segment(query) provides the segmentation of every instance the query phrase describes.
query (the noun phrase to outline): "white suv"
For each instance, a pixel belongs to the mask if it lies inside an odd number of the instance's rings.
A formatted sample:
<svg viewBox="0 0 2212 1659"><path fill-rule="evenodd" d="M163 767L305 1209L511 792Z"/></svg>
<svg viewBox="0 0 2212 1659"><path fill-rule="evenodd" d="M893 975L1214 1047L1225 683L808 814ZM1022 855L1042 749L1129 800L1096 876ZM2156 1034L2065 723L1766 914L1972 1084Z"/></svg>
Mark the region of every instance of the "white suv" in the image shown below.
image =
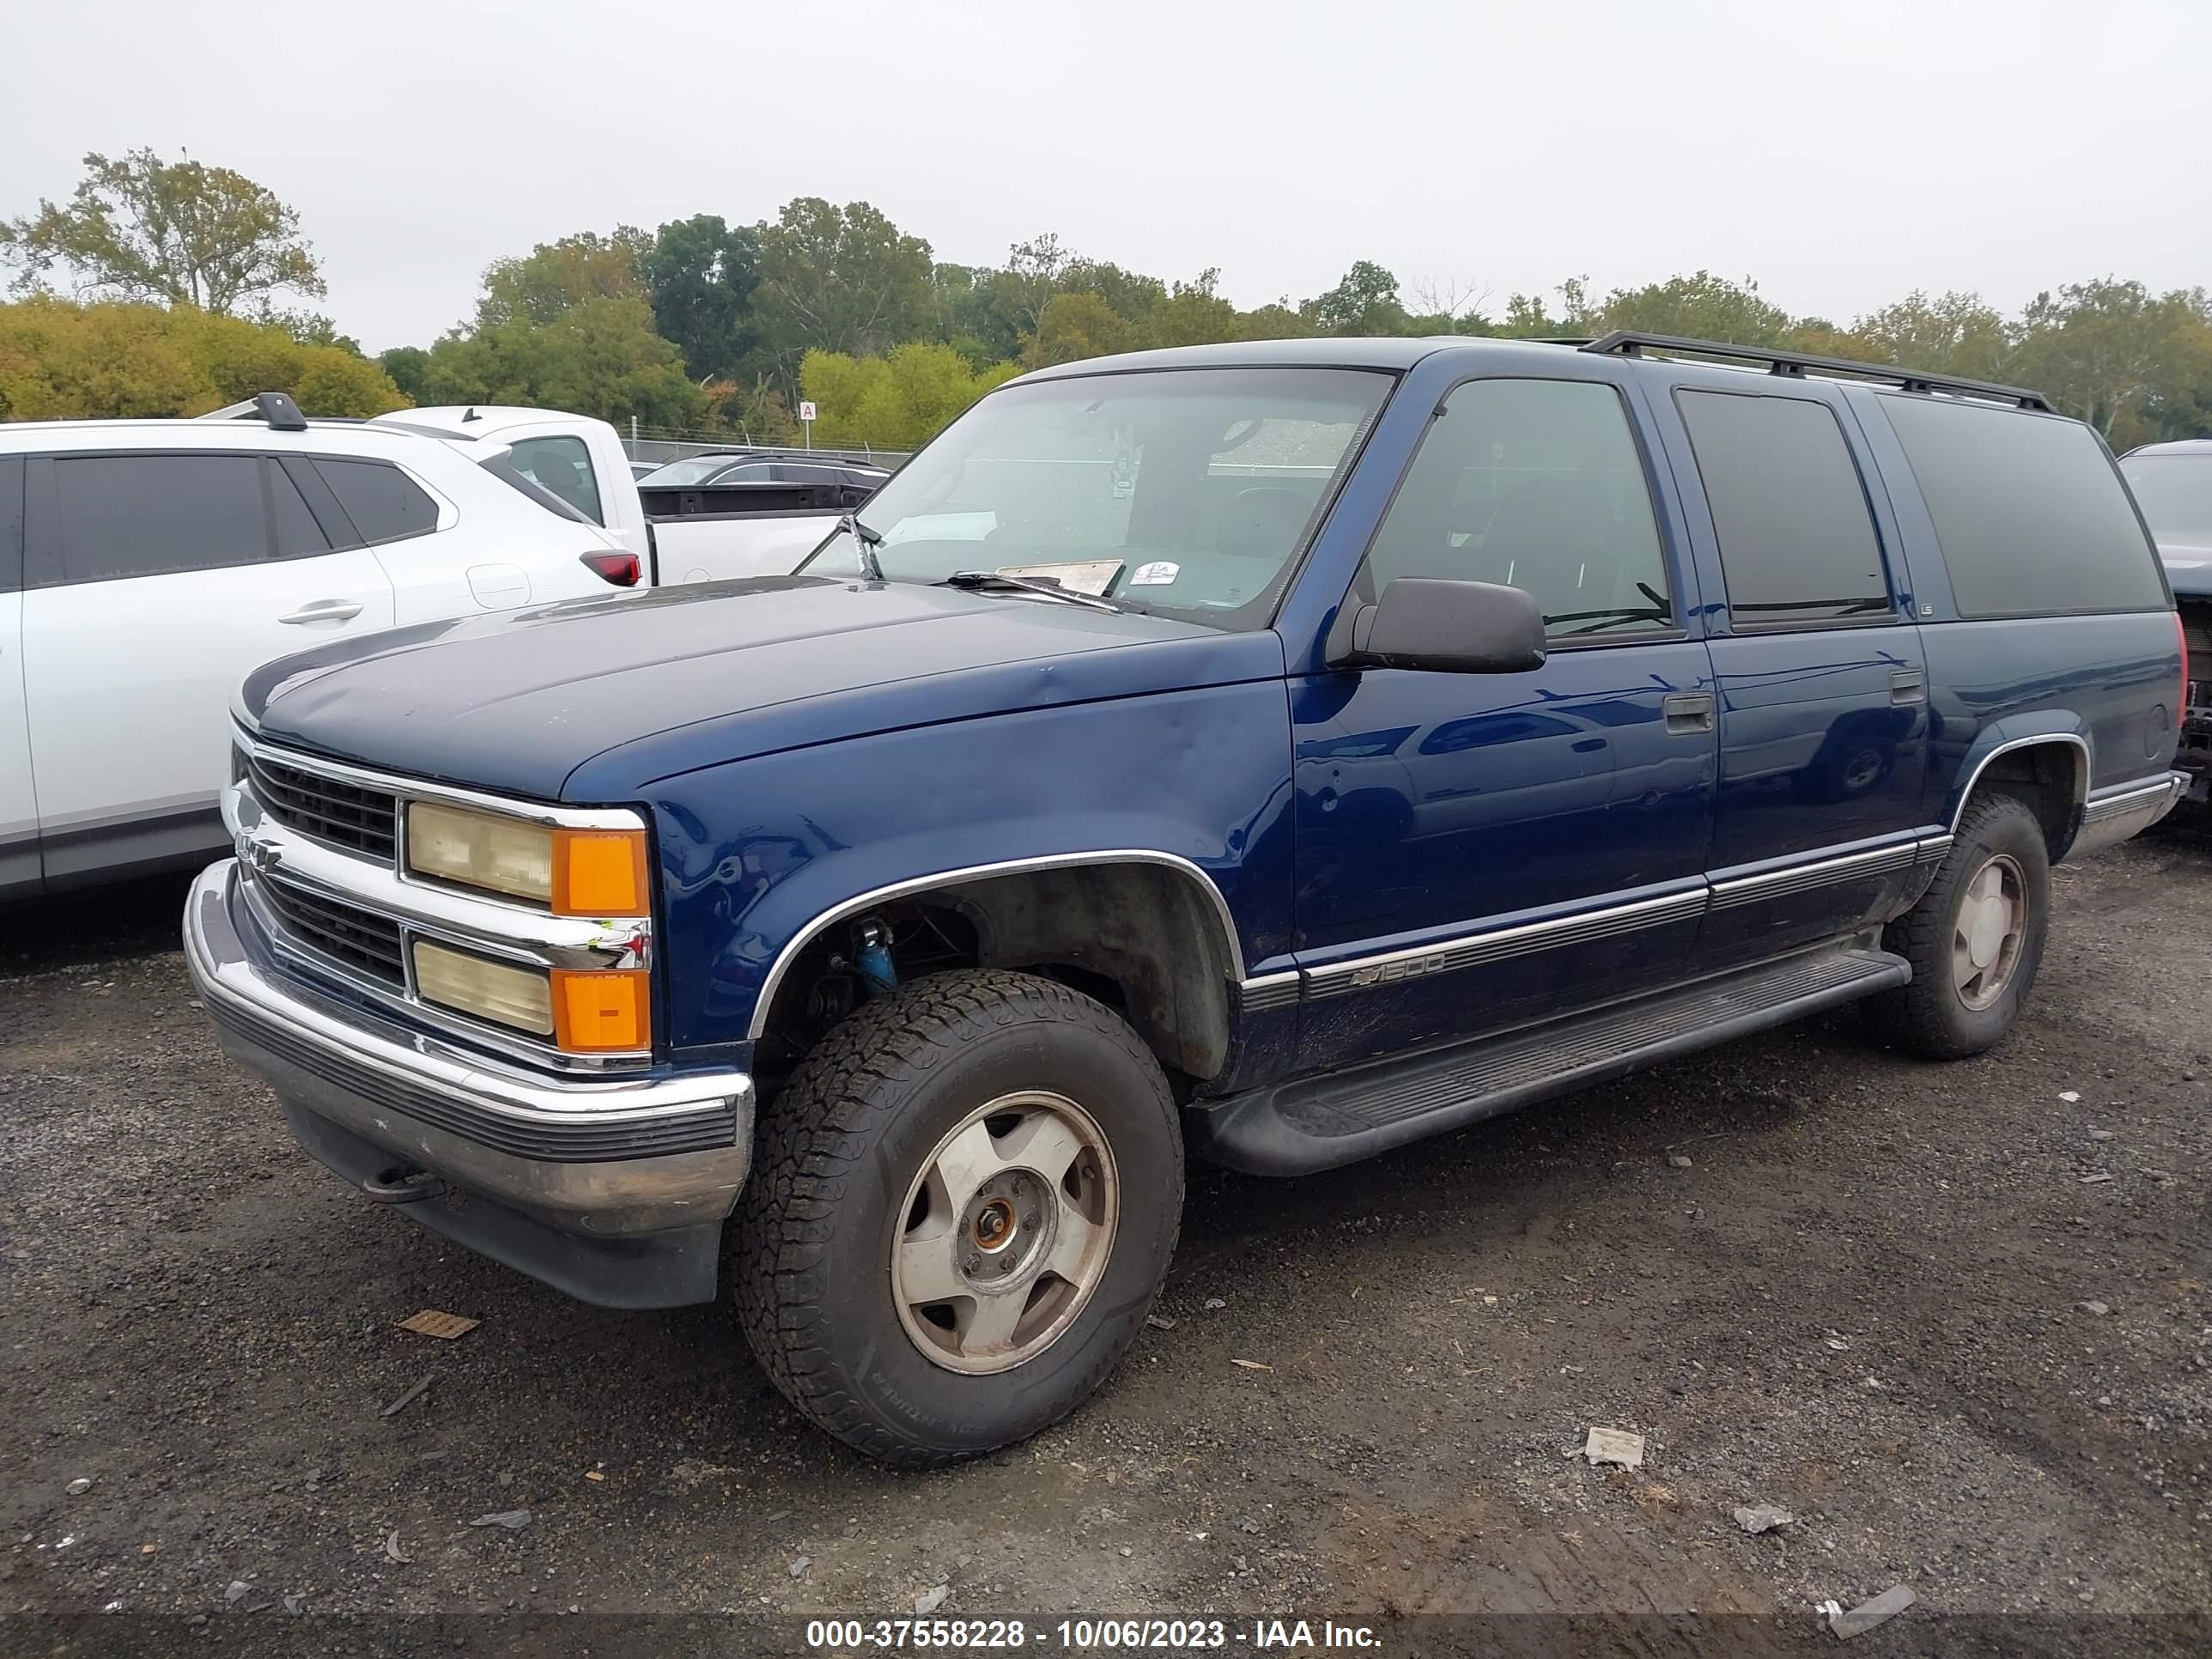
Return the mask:
<svg viewBox="0 0 2212 1659"><path fill-rule="evenodd" d="M640 561L618 541L540 490L498 444L469 443L392 424L305 421L288 398L264 394L242 421L145 420L0 424L0 899L115 875L198 865L227 847L216 798L227 776L231 692L259 663L345 635L613 591L641 580Z"/></svg>

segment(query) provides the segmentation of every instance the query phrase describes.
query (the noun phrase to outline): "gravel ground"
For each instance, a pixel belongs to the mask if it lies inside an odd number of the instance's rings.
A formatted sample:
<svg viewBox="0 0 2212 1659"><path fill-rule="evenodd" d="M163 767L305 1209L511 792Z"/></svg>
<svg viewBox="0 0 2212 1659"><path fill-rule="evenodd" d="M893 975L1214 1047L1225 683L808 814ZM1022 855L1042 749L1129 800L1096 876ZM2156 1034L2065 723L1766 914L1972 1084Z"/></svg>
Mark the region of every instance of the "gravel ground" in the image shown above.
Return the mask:
<svg viewBox="0 0 2212 1659"><path fill-rule="evenodd" d="M217 1646L305 1616L408 1612L630 1613L898 1617L943 1586L939 1617L1144 1613L1365 1620L1407 1652L1447 1644L1436 1614L1563 1613L1623 1619L1597 1646L1690 1652L1686 1613L1792 1647L1815 1639L1815 1606L1911 1584L1919 1605L1852 1646L1877 1653L2014 1614L2014 1649L2202 1651L2212 1598L2212 1302L2204 1109L2212 1094L2212 848L2158 838L2058 872L2059 911L2040 986L2021 1031L1979 1061L1933 1067L1869 1047L1849 1014L1801 1025L1346 1171L1285 1185L1199 1170L1160 1323L1099 1400L1035 1442L942 1475L890 1475L807 1430L770 1389L720 1307L629 1315L580 1306L357 1199L293 1149L263 1089L220 1056L173 944L180 883L15 911L0 926L0 1337L8 1426L0 1454L0 1637L112 1607ZM1642 1469L1594 1468L1570 1453L1595 1424L1646 1436ZM425 1307L483 1322L453 1342L394 1328ZM1753 1537L1730 1518L1741 1504L1780 1504L1796 1522ZM392 1417L380 1412L426 1376L430 1387ZM471 1521L525 1509L520 1530Z"/></svg>

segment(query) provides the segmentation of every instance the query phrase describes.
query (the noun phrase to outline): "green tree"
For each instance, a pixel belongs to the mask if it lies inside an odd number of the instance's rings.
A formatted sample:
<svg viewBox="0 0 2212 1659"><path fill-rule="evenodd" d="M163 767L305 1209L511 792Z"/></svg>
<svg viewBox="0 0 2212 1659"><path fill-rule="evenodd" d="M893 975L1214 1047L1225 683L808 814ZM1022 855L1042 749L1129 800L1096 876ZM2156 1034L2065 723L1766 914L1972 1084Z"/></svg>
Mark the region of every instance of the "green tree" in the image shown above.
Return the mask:
<svg viewBox="0 0 2212 1659"><path fill-rule="evenodd" d="M1701 270L1690 276L1679 276L1636 289L1616 289L1608 295L1596 320L1600 332L1620 329L1735 343L1771 345L1778 343L1792 325L1789 313L1760 297L1755 281L1737 284Z"/></svg>
<svg viewBox="0 0 2212 1659"><path fill-rule="evenodd" d="M140 302L107 301L82 304L47 295L0 307L0 419L103 418L192 416L264 391L286 392L313 415L368 416L406 405L407 398L379 367L342 346L301 343L281 325Z"/></svg>
<svg viewBox="0 0 2212 1659"><path fill-rule="evenodd" d="M753 228L729 226L720 216L702 215L661 225L641 264L657 332L679 348L688 374L697 381L732 375L759 341L752 313L752 297L757 283L757 237Z"/></svg>
<svg viewBox="0 0 2212 1659"><path fill-rule="evenodd" d="M86 174L65 205L41 199L37 213L0 226L0 253L21 267L18 292L38 290L44 275L58 266L70 273L76 293L191 306L222 314L284 291L320 298L327 290L309 244L299 234L299 214L265 187L233 171L185 159L167 163L149 148L113 159L94 153L84 157Z"/></svg>
<svg viewBox="0 0 2212 1659"><path fill-rule="evenodd" d="M927 241L900 232L889 218L865 201L839 207L820 198L799 198L784 205L775 223L757 228L758 281L754 297L769 354L778 373L795 375L802 356L811 349L859 356L881 353L899 342L925 336L932 321L933 266Z"/></svg>
<svg viewBox="0 0 2212 1659"><path fill-rule="evenodd" d="M618 422L635 418L655 427L696 427L706 415L708 395L687 377L678 347L654 333L649 305L640 297L597 297L570 305L542 326L521 318L445 337L431 349L423 379L426 397L435 403L495 403L549 407Z"/></svg>
<svg viewBox="0 0 2212 1659"><path fill-rule="evenodd" d="M420 404L425 401L429 353L422 348L409 346L392 348L379 355L375 361L398 388L412 403Z"/></svg>
<svg viewBox="0 0 2212 1659"><path fill-rule="evenodd" d="M1044 307L1036 333L1024 339L1022 362L1032 368L1136 349L1144 343L1138 325L1118 313L1103 298L1092 292L1069 292L1054 296Z"/></svg>
<svg viewBox="0 0 2212 1659"><path fill-rule="evenodd" d="M484 292L478 304L477 324L481 329L520 321L543 325L551 323L571 308L594 299L644 300L648 293L643 264L653 247L653 239L642 230L623 225L605 236L587 231L535 246L529 255L497 259L483 273Z"/></svg>
<svg viewBox="0 0 2212 1659"><path fill-rule="evenodd" d="M884 356L856 359L846 354L809 351L799 371L801 391L820 408L817 439L831 445L869 444L894 448L913 448L927 441L987 392L1019 371L1012 363L1000 363L978 374L951 348L926 342L902 345Z"/></svg>
<svg viewBox="0 0 2212 1659"><path fill-rule="evenodd" d="M2212 306L2201 289L2154 295L2142 283L2108 276L2039 294L2024 311L2018 358L2021 382L2043 392L2064 410L2089 422L2121 448L2145 440L2158 430L2154 412L2192 399L2195 390L2212 380Z"/></svg>
<svg viewBox="0 0 2212 1659"><path fill-rule="evenodd" d="M1860 318L1850 331L1868 349L1847 355L1865 356L1897 366L1988 381L2003 381L2014 369L2019 332L1997 310L1972 292L1948 291L1933 297L1917 289L1903 299Z"/></svg>
<svg viewBox="0 0 2212 1659"><path fill-rule="evenodd" d="M1350 337L1395 336L1407 333L1410 319L1399 295L1399 283L1394 273L1371 261L1362 260L1355 262L1336 287L1305 303L1301 312L1309 316L1314 332L1325 336Z"/></svg>

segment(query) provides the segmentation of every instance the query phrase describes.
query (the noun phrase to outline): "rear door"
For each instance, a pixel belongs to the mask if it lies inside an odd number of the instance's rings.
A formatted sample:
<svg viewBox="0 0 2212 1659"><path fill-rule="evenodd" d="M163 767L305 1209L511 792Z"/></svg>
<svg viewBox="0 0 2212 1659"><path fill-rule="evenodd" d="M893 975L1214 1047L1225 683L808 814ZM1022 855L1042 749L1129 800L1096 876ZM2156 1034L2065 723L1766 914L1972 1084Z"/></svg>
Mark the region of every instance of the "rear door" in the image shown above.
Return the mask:
<svg viewBox="0 0 2212 1659"><path fill-rule="evenodd" d="M42 822L45 877L51 882L114 865L183 858L223 845L215 799L227 775L230 694L246 672L267 659L392 624L392 588L370 549L331 551L331 538L283 468L262 453L173 451L32 456L25 467L27 585L23 606L23 665L33 770Z"/></svg>
<svg viewBox="0 0 2212 1659"><path fill-rule="evenodd" d="M1621 386L1595 373L1588 379L1486 379L1465 381L1444 396L1354 580L1354 599L1364 603L1404 576L1480 580L1521 586L1538 599L1551 636L1548 661L1529 672L1488 674L1386 669L1328 672L1292 680L1298 960L1308 989L1300 1039L1304 1064L1319 1066L1463 1037L1669 982L1686 960L1705 900L1704 870L1712 802L1715 738L1706 647L1686 626L1695 602L1668 545Z"/></svg>
<svg viewBox="0 0 2212 1659"><path fill-rule="evenodd" d="M21 645L21 553L23 460L20 455L0 456L0 897L34 890L40 881L38 811L31 766L25 703Z"/></svg>
<svg viewBox="0 0 2212 1659"><path fill-rule="evenodd" d="M1705 586L1714 612L1708 640L1719 697L1720 773L1710 867L1713 906L1699 933L1694 964L1718 969L1832 937L1881 915L1917 859L1928 731L1925 660L1903 563L1886 546L1845 410L1820 387L1792 394L1690 382L1671 388L1678 476L1702 480L1705 514L1691 512L1713 579Z"/></svg>

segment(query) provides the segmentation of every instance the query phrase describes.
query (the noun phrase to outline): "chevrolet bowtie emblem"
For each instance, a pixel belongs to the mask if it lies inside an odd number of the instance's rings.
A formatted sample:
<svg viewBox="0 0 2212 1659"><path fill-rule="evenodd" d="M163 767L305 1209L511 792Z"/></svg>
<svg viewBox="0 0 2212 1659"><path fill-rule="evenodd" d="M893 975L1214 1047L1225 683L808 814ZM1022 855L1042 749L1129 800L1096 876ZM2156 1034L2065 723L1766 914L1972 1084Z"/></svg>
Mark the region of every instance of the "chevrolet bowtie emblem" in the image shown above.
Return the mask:
<svg viewBox="0 0 2212 1659"><path fill-rule="evenodd" d="M242 834L236 840L236 854L240 860L257 874L266 874L281 862L282 854L275 846Z"/></svg>

